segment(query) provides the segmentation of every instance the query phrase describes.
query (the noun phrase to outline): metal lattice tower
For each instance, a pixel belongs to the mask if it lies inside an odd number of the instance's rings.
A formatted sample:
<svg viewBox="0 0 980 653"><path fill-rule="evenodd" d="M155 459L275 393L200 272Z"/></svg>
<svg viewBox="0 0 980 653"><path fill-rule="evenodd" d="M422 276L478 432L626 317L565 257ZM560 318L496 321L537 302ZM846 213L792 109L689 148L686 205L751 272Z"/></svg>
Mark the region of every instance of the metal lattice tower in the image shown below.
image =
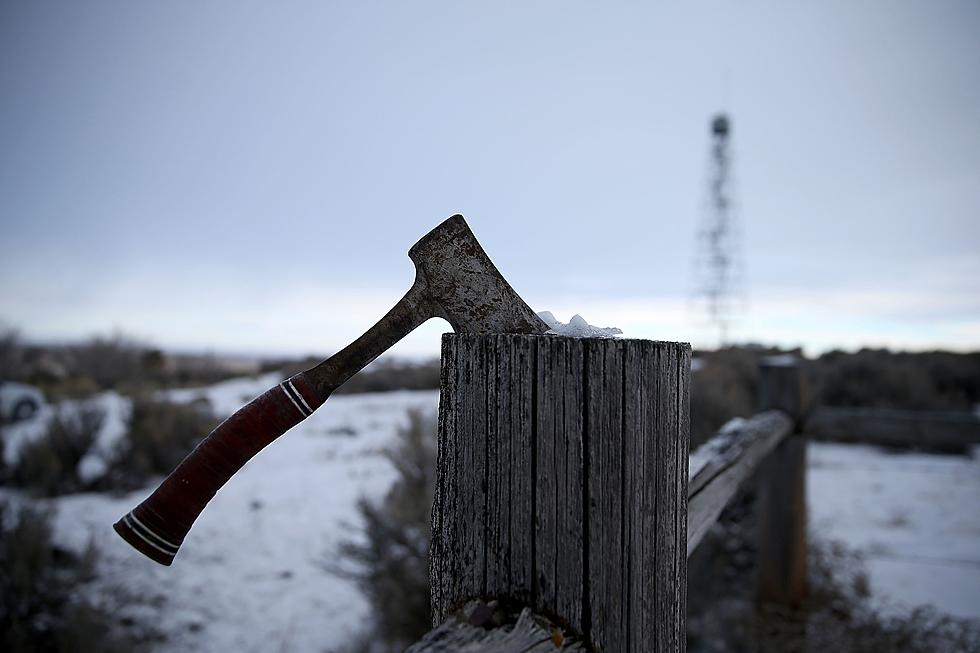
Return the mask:
<svg viewBox="0 0 980 653"><path fill-rule="evenodd" d="M708 180L708 190L699 234L698 275L699 280L698 297L704 304L709 320L719 329L719 345L724 346L728 341L728 334L735 308L736 278L736 269L738 262L737 226L735 220L732 194L730 141L732 130L731 120L725 113L715 115L710 124L710 135L711 141Z"/></svg>

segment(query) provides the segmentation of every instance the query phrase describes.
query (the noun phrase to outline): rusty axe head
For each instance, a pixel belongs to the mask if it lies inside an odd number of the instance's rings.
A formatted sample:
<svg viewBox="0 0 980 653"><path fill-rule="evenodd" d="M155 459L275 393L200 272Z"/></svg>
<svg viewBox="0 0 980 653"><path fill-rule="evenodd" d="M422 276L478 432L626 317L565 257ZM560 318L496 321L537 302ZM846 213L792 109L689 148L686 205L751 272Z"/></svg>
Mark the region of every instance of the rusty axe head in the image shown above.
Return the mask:
<svg viewBox="0 0 980 653"><path fill-rule="evenodd" d="M549 328L510 286L490 260L461 215L454 215L429 232L409 250L409 256L415 264L422 295L434 311L434 315L446 319L456 332L480 334L491 333L544 333Z"/></svg>

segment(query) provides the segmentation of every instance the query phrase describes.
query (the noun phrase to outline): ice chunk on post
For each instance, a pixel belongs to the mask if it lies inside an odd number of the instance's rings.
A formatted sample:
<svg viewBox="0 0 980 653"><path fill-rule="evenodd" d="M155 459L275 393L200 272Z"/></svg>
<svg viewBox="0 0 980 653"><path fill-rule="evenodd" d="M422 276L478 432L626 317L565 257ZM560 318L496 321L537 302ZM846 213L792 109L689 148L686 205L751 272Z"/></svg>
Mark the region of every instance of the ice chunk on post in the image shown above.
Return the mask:
<svg viewBox="0 0 980 653"><path fill-rule="evenodd" d="M558 327L561 323L556 319L552 312L548 311L542 311L537 313L538 317L542 319L547 325L550 329L554 329ZM980 411L980 405L978 405L978 411Z"/></svg>
<svg viewBox="0 0 980 653"><path fill-rule="evenodd" d="M546 334L590 338L610 338L623 333L621 329L614 327L598 327L590 325L581 315L575 314L567 324L561 322L549 311L543 311L536 314L550 327Z"/></svg>

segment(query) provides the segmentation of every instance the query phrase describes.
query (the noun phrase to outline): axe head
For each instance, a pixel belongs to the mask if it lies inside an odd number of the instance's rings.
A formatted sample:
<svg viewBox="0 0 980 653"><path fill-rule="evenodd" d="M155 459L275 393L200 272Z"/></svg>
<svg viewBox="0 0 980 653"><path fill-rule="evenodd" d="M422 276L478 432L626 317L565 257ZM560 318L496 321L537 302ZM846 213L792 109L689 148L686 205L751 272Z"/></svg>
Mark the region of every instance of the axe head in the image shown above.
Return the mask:
<svg viewBox="0 0 980 653"><path fill-rule="evenodd" d="M415 264L417 273L416 285L423 285L422 294L434 314L447 320L457 333L487 334L492 333L511 333L544 334L549 328L520 297L502 276L486 254L461 215L454 215L429 232L409 250L409 256Z"/></svg>

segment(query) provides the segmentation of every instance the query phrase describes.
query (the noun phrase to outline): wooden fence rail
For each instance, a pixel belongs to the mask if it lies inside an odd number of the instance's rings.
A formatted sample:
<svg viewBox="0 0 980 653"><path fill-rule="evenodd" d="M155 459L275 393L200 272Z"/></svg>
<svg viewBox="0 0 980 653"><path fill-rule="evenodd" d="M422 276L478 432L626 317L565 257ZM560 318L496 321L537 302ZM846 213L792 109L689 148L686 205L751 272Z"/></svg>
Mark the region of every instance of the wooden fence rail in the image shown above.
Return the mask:
<svg viewBox="0 0 980 653"><path fill-rule="evenodd" d="M896 447L912 447L959 452L971 446L980 444L980 415L964 412L905 411L889 409L838 407L820 407L807 417L804 430L811 439L872 444Z"/></svg>
<svg viewBox="0 0 980 653"><path fill-rule="evenodd" d="M690 479L689 490L687 556L691 555L746 481L755 475L763 461L789 434L793 428L792 420L780 411L767 411L715 436L692 456L692 467L697 464L698 468Z"/></svg>

